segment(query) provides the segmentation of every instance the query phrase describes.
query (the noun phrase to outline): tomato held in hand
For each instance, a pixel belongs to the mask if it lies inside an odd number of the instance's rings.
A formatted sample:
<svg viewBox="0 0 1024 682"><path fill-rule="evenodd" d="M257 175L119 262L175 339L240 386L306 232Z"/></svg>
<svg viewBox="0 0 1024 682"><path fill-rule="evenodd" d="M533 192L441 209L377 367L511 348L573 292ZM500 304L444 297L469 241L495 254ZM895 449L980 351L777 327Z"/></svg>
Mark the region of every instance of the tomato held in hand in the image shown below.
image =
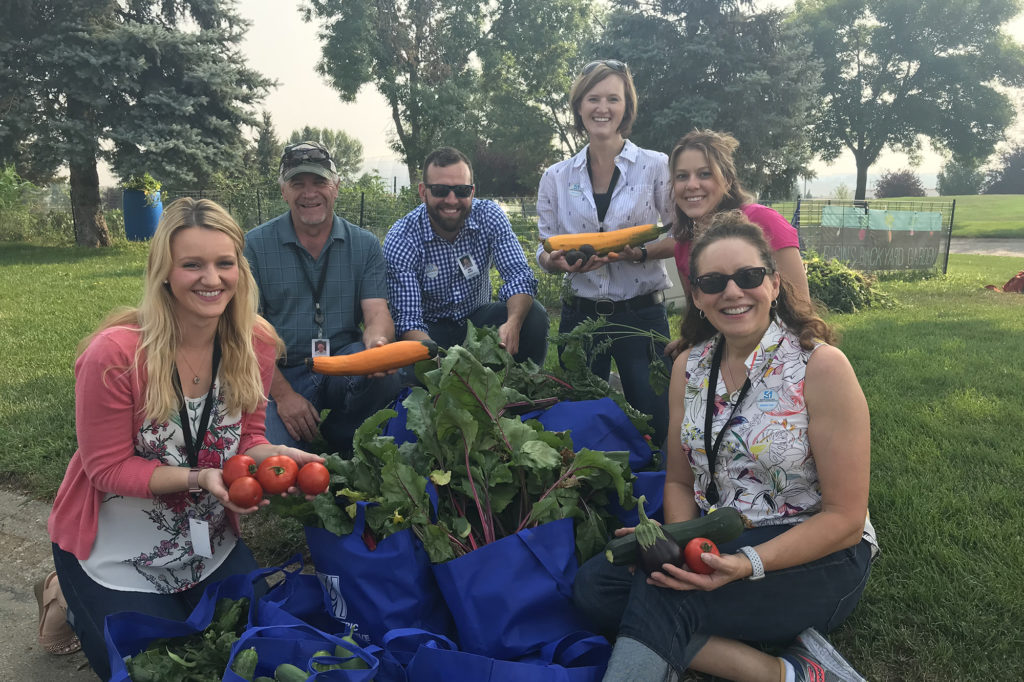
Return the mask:
<svg viewBox="0 0 1024 682"><path fill-rule="evenodd" d="M260 464L257 470L257 478L265 493L269 495L284 493L294 485L298 471L298 464L291 458L284 455L276 455L265 458Z"/></svg>
<svg viewBox="0 0 1024 682"><path fill-rule="evenodd" d="M308 462L299 471L297 478L297 485L304 494L309 495L318 495L326 491L329 485L330 475L326 466L318 462Z"/></svg>
<svg viewBox="0 0 1024 682"><path fill-rule="evenodd" d="M710 553L715 555L719 555L719 551L714 542L708 539L698 537L690 540L685 547L684 552L685 561L690 570L697 573L706 574L711 574L714 570L701 560L701 553Z"/></svg>
<svg viewBox="0 0 1024 682"><path fill-rule="evenodd" d="M254 459L246 455L236 454L225 461L223 467L223 479L226 486L230 487L233 482L239 478L247 476L255 476L257 469L256 463Z"/></svg>
<svg viewBox="0 0 1024 682"><path fill-rule="evenodd" d="M258 505L263 497L263 490L256 478L248 476L244 476L235 480L229 487L229 498L231 502L240 507L245 508L249 508Z"/></svg>

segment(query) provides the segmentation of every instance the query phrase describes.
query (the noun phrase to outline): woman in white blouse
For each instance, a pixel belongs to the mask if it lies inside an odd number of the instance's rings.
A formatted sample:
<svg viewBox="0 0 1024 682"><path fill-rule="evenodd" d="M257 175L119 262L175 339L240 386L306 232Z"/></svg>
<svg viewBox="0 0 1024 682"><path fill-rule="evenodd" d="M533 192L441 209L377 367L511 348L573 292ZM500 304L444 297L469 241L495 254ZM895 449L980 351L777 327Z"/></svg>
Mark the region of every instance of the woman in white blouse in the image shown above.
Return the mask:
<svg viewBox="0 0 1024 682"><path fill-rule="evenodd" d="M637 96L629 68L620 61L608 59L588 63L572 85L570 97L577 132L586 133L589 142L578 154L545 170L538 189L538 227L541 240L555 235L588 232L606 232L648 223L671 222L674 212L666 154L643 149L626 139L637 113ZM610 348L591 358L591 370L607 381L614 358L625 396L633 407L652 416L655 443L662 444L668 424L667 396L652 389L649 379L651 362L663 360L663 343L652 340L652 336L629 333L629 327L667 339L669 334L663 292L672 286L661 259L673 252L671 237L650 245L624 249L614 257L593 255L570 263L567 252L537 250L538 264L548 272L565 274L572 295L563 300L559 332L567 332L589 319L604 317L610 325L594 340L611 339Z"/></svg>

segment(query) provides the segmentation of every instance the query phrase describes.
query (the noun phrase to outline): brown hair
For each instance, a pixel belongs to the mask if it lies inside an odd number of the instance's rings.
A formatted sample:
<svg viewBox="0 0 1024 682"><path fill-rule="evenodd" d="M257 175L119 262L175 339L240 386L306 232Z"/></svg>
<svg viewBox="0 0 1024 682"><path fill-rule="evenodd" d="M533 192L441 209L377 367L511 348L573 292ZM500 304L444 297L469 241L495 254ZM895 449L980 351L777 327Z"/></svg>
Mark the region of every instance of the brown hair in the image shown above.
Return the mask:
<svg viewBox="0 0 1024 682"><path fill-rule="evenodd" d="M681 138L676 144L669 158L669 172L674 181L676 162L683 152L691 149L703 152L707 160L711 171L716 180L725 190L723 198L715 211L721 211L737 209L753 201L753 196L743 188L738 178L733 155L739 144L735 137L728 133L719 132L708 129L695 129ZM675 206L676 221L671 232L678 241L688 241L694 239L694 222L679 207L677 202Z"/></svg>
<svg viewBox="0 0 1024 682"><path fill-rule="evenodd" d="M718 331L707 319L702 317L693 300L693 280L699 275L696 267L699 258L709 245L724 239L739 239L748 243L756 249L760 259L770 275L777 272L772 249L760 227L752 223L737 209L717 214L708 228L694 241L690 255L691 286L687 291L687 310L681 325L681 334L687 345L692 346L704 342L716 335ZM790 284L780 277L780 287L778 296L771 314L799 337L801 347L807 350L813 348L816 339L833 345L837 339L834 330L816 314L814 309L800 298L794 295Z"/></svg>
<svg viewBox="0 0 1024 682"><path fill-rule="evenodd" d="M432 165L439 167L445 167L462 162L466 164L470 173L470 183L473 184L473 170L472 163L466 155L454 147L441 147L429 153L426 158L422 170L424 183L426 183L426 178L428 167Z"/></svg>
<svg viewBox="0 0 1024 682"><path fill-rule="evenodd" d="M625 112L617 131L624 137L629 137L636 115L638 103L638 97L631 73L624 63L622 70L613 68L602 62L595 62L595 67L577 76L569 92L570 102L576 131L581 134L585 133L585 128L582 118L579 113L580 104L587 93L601 81L610 76L616 76L623 80L625 99Z"/></svg>

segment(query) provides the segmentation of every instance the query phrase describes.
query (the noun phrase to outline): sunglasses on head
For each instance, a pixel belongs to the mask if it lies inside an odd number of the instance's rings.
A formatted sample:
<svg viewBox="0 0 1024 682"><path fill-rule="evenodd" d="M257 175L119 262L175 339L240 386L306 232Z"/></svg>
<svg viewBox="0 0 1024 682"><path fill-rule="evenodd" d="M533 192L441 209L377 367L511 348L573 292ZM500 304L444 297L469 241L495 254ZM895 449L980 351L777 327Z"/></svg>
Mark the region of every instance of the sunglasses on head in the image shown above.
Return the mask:
<svg viewBox="0 0 1024 682"><path fill-rule="evenodd" d="M305 163L313 163L329 167L331 163L331 159L328 151L324 148L307 143L299 143L285 148L282 158L282 170L288 170Z"/></svg>
<svg viewBox="0 0 1024 682"><path fill-rule="evenodd" d="M692 278L690 282L706 294L715 294L724 291L729 281L733 281L742 289L752 289L761 285L767 273L767 268L762 266L742 268L731 275L726 275L718 273L712 273Z"/></svg>
<svg viewBox="0 0 1024 682"><path fill-rule="evenodd" d="M432 196L436 198L446 198L451 191L458 198L467 198L471 196L475 186L471 184L455 185L439 184L430 184L426 185Z"/></svg>
<svg viewBox="0 0 1024 682"><path fill-rule="evenodd" d="M624 73L627 69L627 65L622 61L611 59L607 59L603 60L596 60L589 63L583 67L582 75L587 75L600 65L603 65L613 70Z"/></svg>

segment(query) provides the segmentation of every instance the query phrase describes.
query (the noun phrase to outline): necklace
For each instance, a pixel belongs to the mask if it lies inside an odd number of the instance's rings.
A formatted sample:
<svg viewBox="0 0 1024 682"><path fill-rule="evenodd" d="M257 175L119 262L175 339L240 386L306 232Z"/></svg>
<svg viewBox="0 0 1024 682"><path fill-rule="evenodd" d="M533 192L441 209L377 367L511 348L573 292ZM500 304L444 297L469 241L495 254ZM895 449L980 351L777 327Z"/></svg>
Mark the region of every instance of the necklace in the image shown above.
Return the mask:
<svg viewBox="0 0 1024 682"><path fill-rule="evenodd" d="M188 368L194 375L192 381L193 385L198 385L200 382L200 377L198 373L194 369L191 365L188 360L185 356L183 352L180 353L182 359L186 364Z"/></svg>
<svg viewBox="0 0 1024 682"><path fill-rule="evenodd" d="M730 363L727 357L723 363L723 364L729 383L731 383L733 387L737 387L737 382L734 377L731 371ZM736 391L734 390L730 395L730 401L732 396Z"/></svg>

